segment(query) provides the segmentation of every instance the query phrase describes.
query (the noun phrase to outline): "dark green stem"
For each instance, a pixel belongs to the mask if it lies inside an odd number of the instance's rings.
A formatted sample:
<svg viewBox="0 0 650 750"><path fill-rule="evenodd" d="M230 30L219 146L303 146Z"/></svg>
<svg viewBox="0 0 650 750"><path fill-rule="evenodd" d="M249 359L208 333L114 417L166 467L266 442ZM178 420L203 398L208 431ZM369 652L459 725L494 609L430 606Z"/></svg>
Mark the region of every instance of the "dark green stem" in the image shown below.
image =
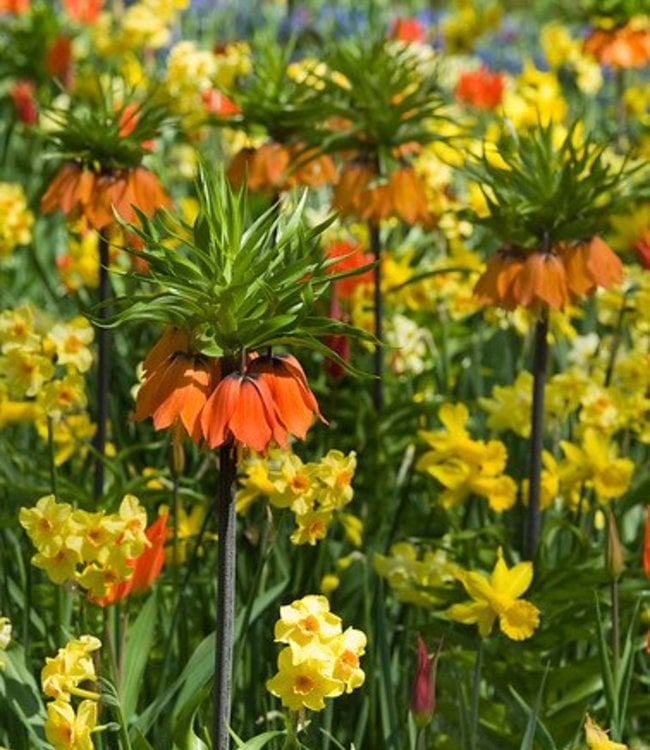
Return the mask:
<svg viewBox="0 0 650 750"><path fill-rule="evenodd" d="M220 448L220 477L217 501L218 505L218 549L217 574L217 625L216 629L214 711L213 742L215 750L228 750L230 746L229 731L232 697L232 673L234 638L235 599L236 545L236 516L233 491L237 468L236 448L232 443Z"/></svg>
<svg viewBox="0 0 650 750"><path fill-rule="evenodd" d="M107 303L111 295L109 272L109 247L107 238L100 232L99 239L99 260L100 264L99 275L99 304L98 315L101 324L96 327L97 346L98 350L97 381L97 429L94 440L94 445L97 455L95 460L93 497L97 500L102 496L104 490L105 460L107 428L109 385L110 363L110 331L105 327L101 323L109 314Z"/></svg>
<svg viewBox="0 0 650 750"><path fill-rule="evenodd" d="M618 680L620 660L620 610L619 587L618 578L613 578L610 583L612 614L612 654L613 652L612 668L614 679L614 683L618 685Z"/></svg>
<svg viewBox="0 0 650 750"><path fill-rule="evenodd" d="M374 373L375 377L373 395L373 401L376 412L381 412L383 405L383 367L384 369L382 344L383 338L383 298L381 284L382 280L381 269L381 246L380 229L377 223L369 222L370 247L376 264L373 270L374 282L374 334L377 341L374 352Z"/></svg>
<svg viewBox="0 0 650 750"><path fill-rule="evenodd" d="M529 495L524 553L525 559L532 560L536 557L541 527L541 505L540 501L544 418L544 395L548 354L548 319L547 314L543 313L536 323L533 362L533 397L531 423L529 478Z"/></svg>

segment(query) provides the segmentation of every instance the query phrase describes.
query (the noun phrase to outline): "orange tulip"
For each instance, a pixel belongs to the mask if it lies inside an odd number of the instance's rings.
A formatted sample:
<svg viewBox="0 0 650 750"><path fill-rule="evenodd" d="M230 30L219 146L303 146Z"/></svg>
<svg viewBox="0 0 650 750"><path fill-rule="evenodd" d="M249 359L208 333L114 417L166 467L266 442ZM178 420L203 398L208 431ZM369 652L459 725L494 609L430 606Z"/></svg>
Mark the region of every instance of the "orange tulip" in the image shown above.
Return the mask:
<svg viewBox="0 0 650 750"><path fill-rule="evenodd" d="M149 544L141 554L127 563L133 568L133 575L127 580L110 586L105 596L97 599L90 598L94 604L104 607L120 601L133 594L139 594L147 591L159 576L165 561L164 545L168 535L166 526L168 514L165 510L157 520L146 529L145 533Z"/></svg>
<svg viewBox="0 0 650 750"><path fill-rule="evenodd" d="M67 14L72 20L82 24L92 24L97 18L102 8L103 0L63 0L63 5Z"/></svg>
<svg viewBox="0 0 650 750"><path fill-rule="evenodd" d="M332 242L325 250L328 259L340 258L342 259L329 267L331 273L340 273L360 268L373 262L374 259L372 253L362 253L359 243L346 241ZM340 299L348 299L352 297L357 287L361 284L371 284L373 279L372 270L363 273L334 281L334 295Z"/></svg>
<svg viewBox="0 0 650 750"><path fill-rule="evenodd" d="M237 372L229 375L221 381L205 404L200 419L202 432L209 447L214 448L224 445L233 439L257 452L264 452L273 438L285 450L288 446L288 432L281 420L270 388L265 378L259 375L250 375Z"/></svg>

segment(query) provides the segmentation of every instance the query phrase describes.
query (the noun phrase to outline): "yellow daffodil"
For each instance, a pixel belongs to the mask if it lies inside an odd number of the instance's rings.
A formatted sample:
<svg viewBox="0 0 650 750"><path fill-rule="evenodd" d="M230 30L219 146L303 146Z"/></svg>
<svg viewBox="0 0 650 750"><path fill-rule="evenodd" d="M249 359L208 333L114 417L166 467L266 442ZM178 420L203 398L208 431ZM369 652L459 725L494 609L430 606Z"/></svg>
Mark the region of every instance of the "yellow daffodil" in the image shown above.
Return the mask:
<svg viewBox="0 0 650 750"><path fill-rule="evenodd" d="M101 640L89 635L85 635L70 641L64 647L59 649L56 656L47 658L41 673L42 690L45 695L55 700L70 701L71 694L77 695L79 686L83 683L95 681L97 677L93 660L92 653L101 647ZM85 697L89 692L81 690ZM95 693L96 698L100 697Z"/></svg>
<svg viewBox="0 0 650 750"><path fill-rule="evenodd" d="M290 605L280 607L280 620L276 623L274 633L276 642L294 644L303 647L315 641L320 642L328 642L341 633L341 621L339 617L330 612L329 601L323 596L309 595L295 601Z"/></svg>
<svg viewBox="0 0 650 750"><path fill-rule="evenodd" d="M278 658L278 673L266 683L267 689L282 700L283 705L291 710L296 711L306 708L317 711L322 710L325 706L325 698L340 696L343 691L343 685L341 681L334 679L327 674L330 664L318 658L308 658L294 663L294 657L291 648L286 647L280 654Z"/></svg>
<svg viewBox="0 0 650 750"><path fill-rule="evenodd" d="M58 364L71 366L80 373L86 372L92 364L92 353L89 347L92 343L94 338L94 332L92 327L84 317L78 317L66 323L54 325L46 337L46 342L54 347Z"/></svg>
<svg viewBox="0 0 650 750"><path fill-rule="evenodd" d="M0 223L0 259L10 254L16 246L29 244L31 240L31 231L34 221L34 217L27 207L27 202L25 194L21 185L4 182L0 182L0 215L3 219Z"/></svg>
<svg viewBox="0 0 650 750"><path fill-rule="evenodd" d="M445 429L434 431L421 431L420 435L429 445L431 449L423 454L416 465L416 469L427 473L435 478L446 488L440 497L441 505L450 508L459 504L473 494L485 497L493 510L499 512L510 508L516 500L516 483L504 473L507 457L505 445L499 441L493 440L487 442L472 439L465 426L469 416L467 408L462 404L444 404L439 411L439 417Z"/></svg>
<svg viewBox="0 0 650 750"><path fill-rule="evenodd" d="M628 746L624 744L612 741L608 736L606 732L602 729L587 715L585 722L585 737L589 750L628 750Z"/></svg>
<svg viewBox="0 0 650 750"><path fill-rule="evenodd" d="M491 632L495 621L498 617L500 630L508 637L514 640L523 640L532 636L539 623L540 612L533 604L520 598L530 586L533 576L533 567L531 562L521 562L509 569L504 561L501 548L498 549L496 566L488 579L483 573L472 571L459 571L456 576L472 599L470 602L453 605L446 613L453 620L466 624L477 624L481 637L487 637Z"/></svg>
<svg viewBox="0 0 650 750"><path fill-rule="evenodd" d="M47 740L53 746L54 750L95 750L91 734L97 725L97 702L90 700L85 700L80 703L76 712L70 703L60 700L56 700L47 704L47 716L44 727Z"/></svg>

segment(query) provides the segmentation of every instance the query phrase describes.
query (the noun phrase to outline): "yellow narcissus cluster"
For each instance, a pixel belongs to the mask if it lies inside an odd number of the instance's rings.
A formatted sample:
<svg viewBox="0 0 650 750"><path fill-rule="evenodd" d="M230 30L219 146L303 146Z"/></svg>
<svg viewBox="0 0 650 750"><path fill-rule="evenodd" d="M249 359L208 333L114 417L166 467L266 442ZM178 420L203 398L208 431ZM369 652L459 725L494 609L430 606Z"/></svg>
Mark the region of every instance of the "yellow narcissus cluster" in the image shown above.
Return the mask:
<svg viewBox="0 0 650 750"><path fill-rule="evenodd" d="M35 566L45 571L52 582L58 584L73 581L86 590L92 599L103 598L112 586L128 580L133 575L133 567L129 563L133 558L137 558L150 543L145 534L147 516L136 497L127 494L123 499L118 512L110 514L102 511L92 513L74 508L67 503L58 503L52 494L40 499L34 508L20 508L19 520L38 552L31 560Z"/></svg>
<svg viewBox="0 0 650 750"><path fill-rule="evenodd" d="M305 708L318 711L325 707L325 699L351 692L363 684L365 676L360 666L360 658L364 653L367 638L363 632L349 627L343 632L341 619L330 611L329 602L324 596L308 595L280 609L280 617L275 626L275 642L287 644L278 657L278 673L266 682L267 689L282 700L283 705L293 711L299 711Z"/></svg>
<svg viewBox="0 0 650 750"><path fill-rule="evenodd" d="M603 85L603 76L600 66L594 58L584 53L584 44L582 40L571 36L569 29L563 24L556 22L545 24L541 31L540 40L547 63L554 69L567 68L575 74L578 87L586 94L596 94Z"/></svg>
<svg viewBox="0 0 650 750"><path fill-rule="evenodd" d="M513 479L504 473L507 460L507 450L502 442L495 440L485 441L473 439L465 427L470 413L463 404L444 404L439 411L439 418L445 429L433 431L420 431L420 435L430 447L418 460L416 469L427 473L439 481L445 489L438 498L443 507L452 508L474 495L486 498L492 511L499 512L509 509L516 501L517 486Z"/></svg>
<svg viewBox="0 0 650 750"><path fill-rule="evenodd" d="M375 554L374 559L374 568L378 575L385 578L399 601L425 607L437 604L441 601L431 590L443 587L453 582L457 568L456 564L448 560L446 553L441 549L433 551L429 550L425 551L421 558L415 546L406 541L392 545L388 555Z"/></svg>
<svg viewBox="0 0 650 750"><path fill-rule="evenodd" d="M308 544L313 545L325 537L335 512L340 510L350 503L353 497L352 481L356 467L356 454L352 452L346 455L337 450L330 450L321 461L304 464L296 454L276 449L270 451L266 456L254 455L243 462L241 484L236 496L237 510L244 513L253 501L265 496L272 506L280 509L289 508L294 514L297 527L291 536L291 540L295 545Z"/></svg>
<svg viewBox="0 0 650 750"><path fill-rule="evenodd" d="M86 412L87 398L83 374L91 367L93 356L90 347L94 337L93 329L85 318L77 317L69 321L51 324L28 307L0 312L0 426L17 421L34 421L40 435L48 439L48 419L51 420L53 442L56 447L56 458L57 465L68 459L76 448L82 455L85 451L84 442L95 433Z"/></svg>
<svg viewBox="0 0 650 750"><path fill-rule="evenodd" d="M41 673L42 692L52 701L47 704L47 716L44 727L47 740L55 750L95 750L91 735L96 730L98 712L97 705L100 695L92 689L97 678L92 654L101 647L101 642L93 636L84 635L77 639L72 640L59 650L55 657L48 657Z"/></svg>
<svg viewBox="0 0 650 750"><path fill-rule="evenodd" d="M523 640L531 637L539 624L540 612L533 604L520 598L530 586L533 578L533 566L531 562L521 562L509 569L503 558L503 549L499 548L494 569L489 577L478 571L457 571L456 578L460 581L472 600L466 603L456 604L448 609L447 614L450 619L465 624L477 624L481 636L485 638L490 635L494 624L498 617L500 630L512 640Z"/></svg>
<svg viewBox="0 0 650 750"><path fill-rule="evenodd" d="M18 246L28 244L31 240L31 229L34 222L34 216L27 206L26 198L22 187L17 184L0 182L0 224L0 259L7 256Z"/></svg>

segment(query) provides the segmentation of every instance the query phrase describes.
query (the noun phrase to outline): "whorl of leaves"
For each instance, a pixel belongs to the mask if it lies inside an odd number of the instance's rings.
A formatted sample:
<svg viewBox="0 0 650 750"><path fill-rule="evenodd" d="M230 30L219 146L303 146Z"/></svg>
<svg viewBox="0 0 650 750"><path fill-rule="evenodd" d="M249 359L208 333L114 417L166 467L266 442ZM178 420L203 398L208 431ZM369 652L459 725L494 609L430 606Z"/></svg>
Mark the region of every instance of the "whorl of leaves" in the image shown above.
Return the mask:
<svg viewBox="0 0 650 750"><path fill-rule="evenodd" d="M320 339L330 333L372 339L367 335L347 325L313 314L314 304L327 290L332 281L352 273L333 274L328 269L335 261L324 259L317 238L333 219L309 229L303 220L306 193L290 214L286 216L274 205L249 225L245 187L234 192L221 170L213 175L202 165L197 182L200 209L194 225L190 226L169 211L161 211L151 220L138 212L140 225L126 225L143 243L145 249L132 252L147 263L149 272L134 275L148 291L117 299L117 313L111 325L137 320L149 320L186 327L193 332L200 351L211 356L232 356L247 350L288 343L313 349L341 361ZM178 245L170 249L170 241Z"/></svg>
<svg viewBox="0 0 650 750"><path fill-rule="evenodd" d="M499 152L505 163L501 164L486 154L467 163L466 170L470 177L478 182L486 199L489 213L486 217L473 216L474 221L489 228L503 244L521 247L535 247L551 241L586 239L605 230L612 216L623 211L639 194L642 164L631 164L627 159L613 160L607 147L578 136L575 124L558 145L553 125L539 126L526 134L506 137L499 145Z"/></svg>

